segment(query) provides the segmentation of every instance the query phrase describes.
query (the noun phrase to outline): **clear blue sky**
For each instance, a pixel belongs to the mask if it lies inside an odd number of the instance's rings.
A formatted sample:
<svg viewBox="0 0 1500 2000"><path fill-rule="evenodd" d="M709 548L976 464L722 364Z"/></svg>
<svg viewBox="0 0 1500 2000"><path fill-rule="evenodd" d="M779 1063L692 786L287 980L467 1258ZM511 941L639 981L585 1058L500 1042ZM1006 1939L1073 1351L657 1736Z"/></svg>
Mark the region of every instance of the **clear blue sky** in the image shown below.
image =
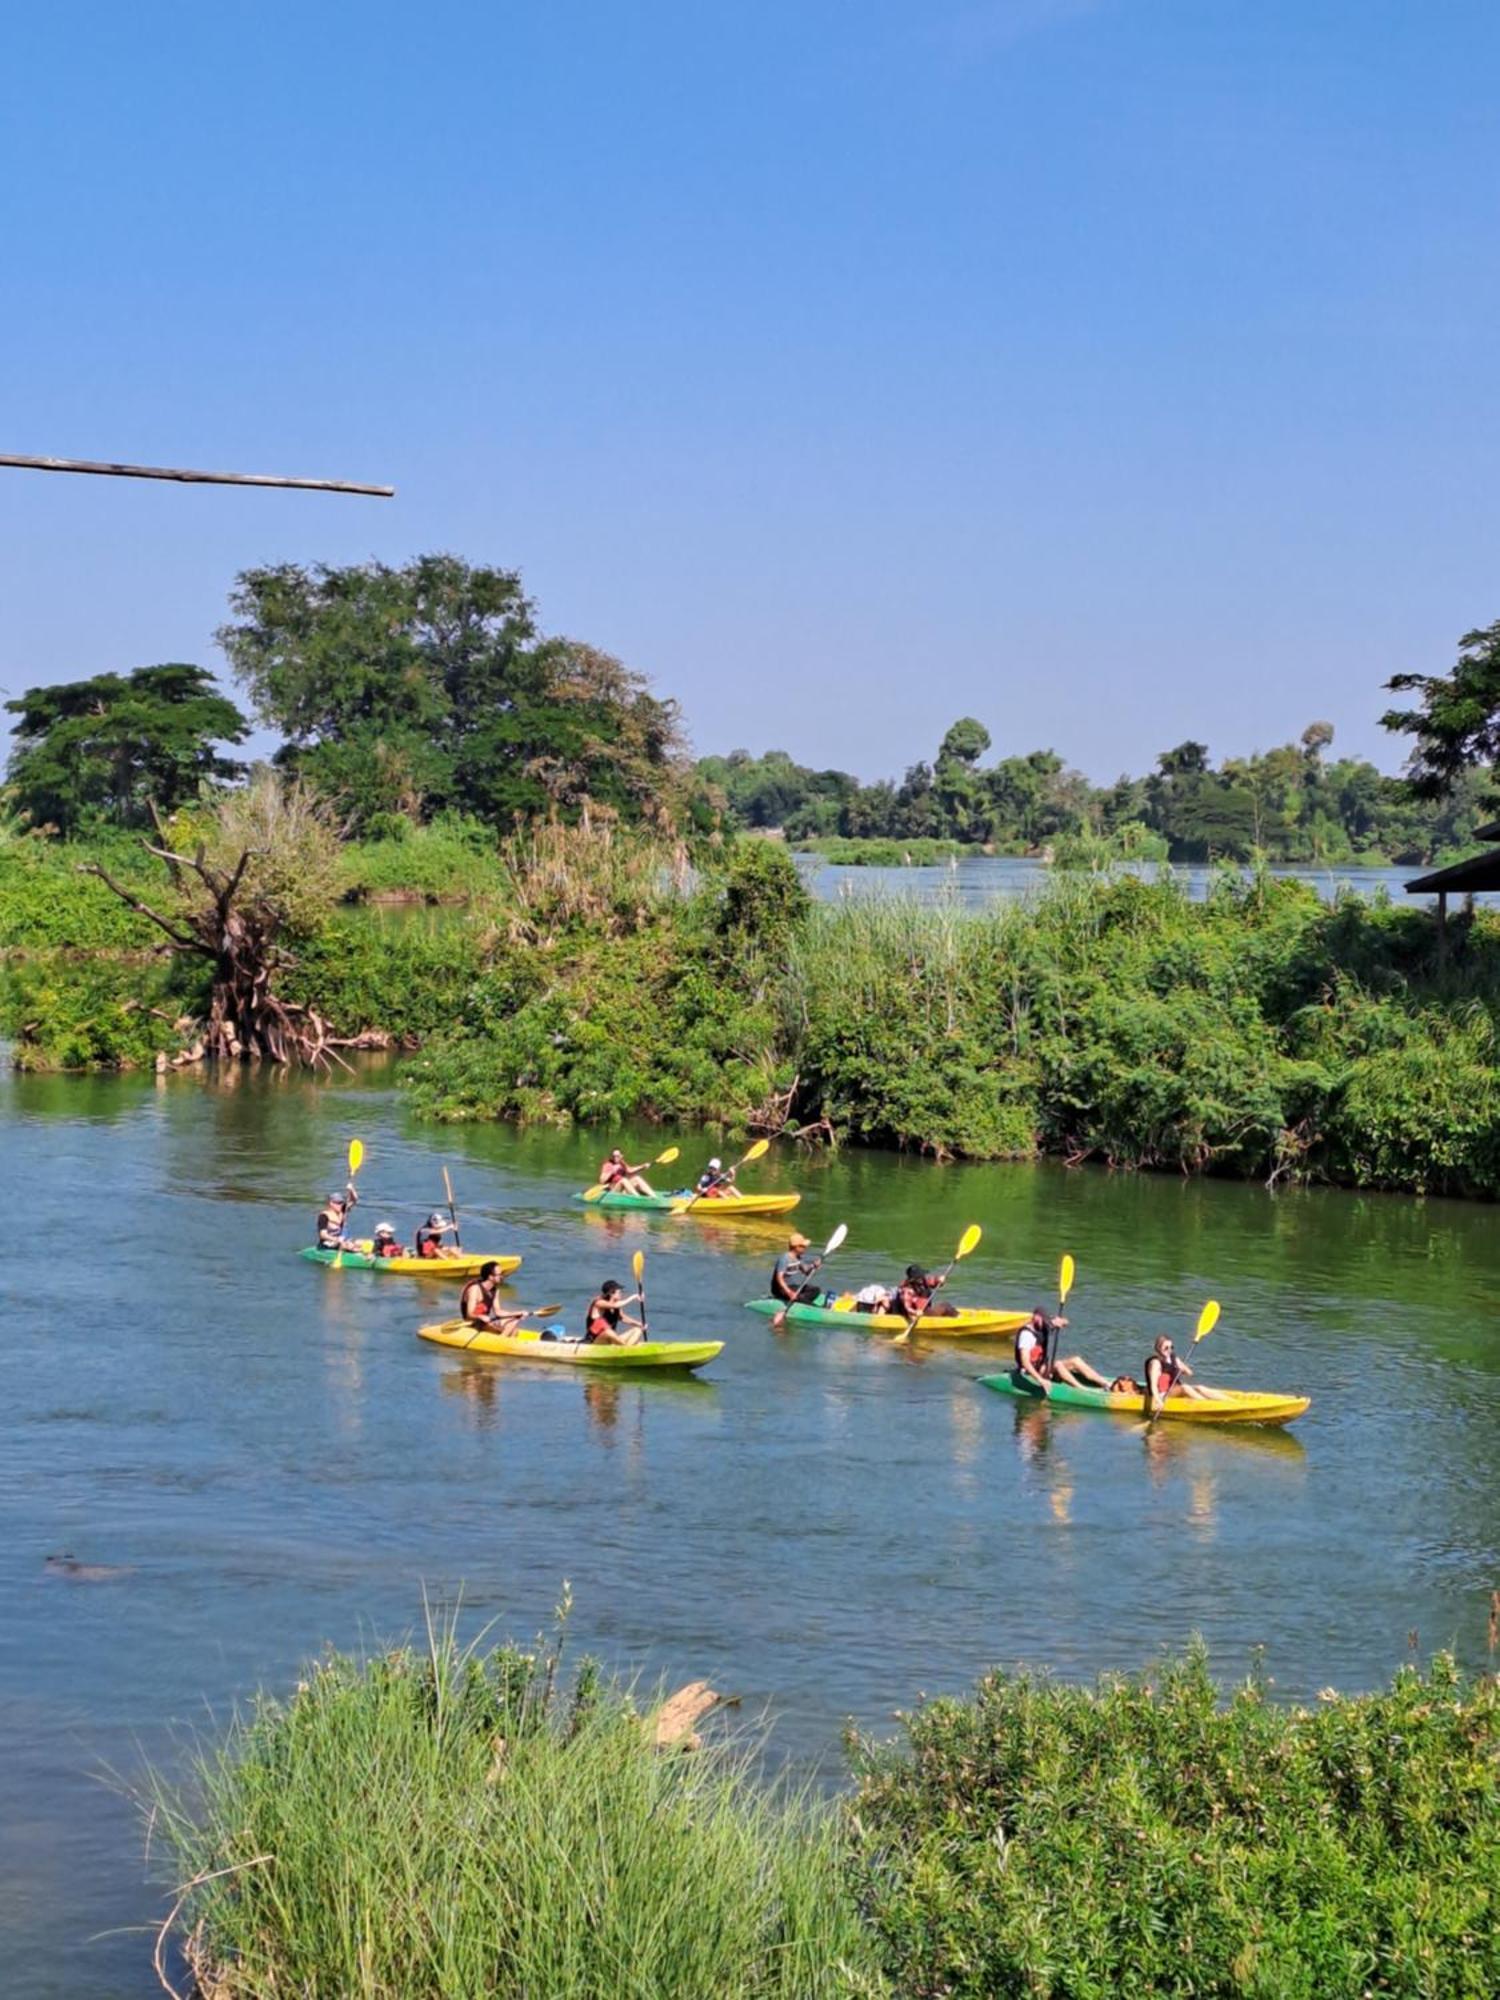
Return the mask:
<svg viewBox="0 0 1500 2000"><path fill-rule="evenodd" d="M0 474L0 685L23 685L172 658L222 665L210 639L235 570L268 559L393 560L436 547L520 567L549 627L608 646L680 699L699 750L778 745L873 776L928 754L952 717L977 714L1005 752L1049 744L1101 780L1192 734L1220 755L1284 740L1317 716L1390 768L1400 752L1374 723L1392 670L1448 667L1460 632L1500 616L1495 465L1500 457L1500 158L1494 120L1500 10L1489 0L766 0L753 7L638 0L456 5L66 5L9 10L3 36L4 449L390 480L394 503Z"/></svg>

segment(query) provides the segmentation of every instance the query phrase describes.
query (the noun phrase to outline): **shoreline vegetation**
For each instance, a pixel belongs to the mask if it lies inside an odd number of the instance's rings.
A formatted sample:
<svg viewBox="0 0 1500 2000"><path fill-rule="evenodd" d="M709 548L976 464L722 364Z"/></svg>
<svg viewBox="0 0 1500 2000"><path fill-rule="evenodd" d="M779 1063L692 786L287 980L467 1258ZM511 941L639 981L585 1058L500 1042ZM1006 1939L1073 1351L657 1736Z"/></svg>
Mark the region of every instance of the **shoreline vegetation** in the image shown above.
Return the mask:
<svg viewBox="0 0 1500 2000"><path fill-rule="evenodd" d="M289 1006L315 1013L331 1041L396 1046L414 1109L432 1119L687 1124L914 1150L937 1159L1034 1159L1494 1198L1500 1194L1500 918L1484 911L1451 916L1444 947L1431 912L1347 897L1329 905L1300 882L1226 868L1195 903L1179 882L1110 871L1060 871L1030 900L978 911L894 900L813 905L781 843L748 839L695 851L639 830L547 820L496 843L451 825L338 852L339 883L396 887L404 854L414 890L433 895L460 867L469 902L460 914L387 918L330 899L289 935L277 982ZM136 843L97 848L14 836L0 844L0 1023L20 1068L47 1070L166 1065L193 1054L208 998L205 963L158 949L161 934L80 865L104 852L114 880L144 896L160 871Z"/></svg>
<svg viewBox="0 0 1500 2000"><path fill-rule="evenodd" d="M549 1649L462 1647L451 1625L429 1629L425 1646L319 1660L285 1699L263 1696L194 1764L185 1793L158 1780L147 1803L176 1867L177 1897L157 1949L175 1932L204 2000L255 2000L276 1992L382 1996L386 2000L517 1992L533 2000L715 1995L722 2000L986 2000L994 1994L1299 1997L1303 2000L1487 2000L1500 1986L1500 1680L1462 1675L1449 1655L1401 1669L1383 1691L1283 1707L1258 1672L1230 1691L1214 1683L1201 1645L1142 1674L1073 1687L1023 1673L987 1673L969 1699L935 1699L904 1718L895 1742L847 1736L848 1786L824 1798L769 1779L745 1736L690 1728L712 1693L693 1683L684 1727L659 1700L643 1703L587 1660L563 1676L560 1639Z"/></svg>

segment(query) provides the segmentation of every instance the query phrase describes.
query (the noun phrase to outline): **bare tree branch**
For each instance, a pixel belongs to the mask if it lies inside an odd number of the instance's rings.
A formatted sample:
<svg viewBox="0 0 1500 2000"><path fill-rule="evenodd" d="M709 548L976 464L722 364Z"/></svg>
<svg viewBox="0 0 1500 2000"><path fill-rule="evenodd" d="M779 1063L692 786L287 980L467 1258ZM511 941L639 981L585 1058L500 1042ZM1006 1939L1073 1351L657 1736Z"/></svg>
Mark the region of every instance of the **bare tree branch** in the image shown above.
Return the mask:
<svg viewBox="0 0 1500 2000"><path fill-rule="evenodd" d="M95 875L130 908L155 924L181 948L209 956L214 955L209 947L196 937L181 930L113 879L101 864L95 863L79 864L79 872Z"/></svg>

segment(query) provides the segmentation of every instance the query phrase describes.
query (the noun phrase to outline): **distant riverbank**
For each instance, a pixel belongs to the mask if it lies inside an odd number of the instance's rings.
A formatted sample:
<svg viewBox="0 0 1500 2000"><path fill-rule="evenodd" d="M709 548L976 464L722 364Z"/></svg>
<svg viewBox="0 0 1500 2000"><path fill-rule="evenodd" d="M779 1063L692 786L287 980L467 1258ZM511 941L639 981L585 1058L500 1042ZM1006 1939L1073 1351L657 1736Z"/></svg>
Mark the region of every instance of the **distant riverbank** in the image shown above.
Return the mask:
<svg viewBox="0 0 1500 2000"><path fill-rule="evenodd" d="M1500 920L1488 913L1453 918L1443 953L1429 912L1347 899L1331 905L1303 883L1225 870L1195 898L1179 880L1058 870L1038 895L973 910L894 899L812 903L783 847L747 840L685 872L681 856L572 834L562 848L512 859L481 902L428 924L341 909L293 944L280 977L289 999L317 1009L341 1036L375 1036L412 1052L403 1074L419 1111L440 1119L697 1122L736 1132L799 1133L956 1159L1022 1159L1050 1153L1072 1161L1494 1197L1500 1189ZM157 934L97 883L48 853L17 843L0 860L0 917L6 942L0 1022L27 1068L85 1068L170 1062L202 997L202 974L150 951Z"/></svg>

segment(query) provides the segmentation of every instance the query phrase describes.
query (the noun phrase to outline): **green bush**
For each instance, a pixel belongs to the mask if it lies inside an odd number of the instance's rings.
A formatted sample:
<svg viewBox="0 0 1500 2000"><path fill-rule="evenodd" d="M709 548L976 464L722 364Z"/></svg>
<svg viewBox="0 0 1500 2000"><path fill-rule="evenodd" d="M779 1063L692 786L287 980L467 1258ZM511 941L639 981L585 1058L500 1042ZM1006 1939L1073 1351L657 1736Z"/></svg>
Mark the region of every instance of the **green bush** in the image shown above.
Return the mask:
<svg viewBox="0 0 1500 2000"><path fill-rule="evenodd" d="M190 1889L182 1918L201 1988L228 2000L299 1994L382 2000L670 2000L802 2000L883 1993L869 1940L842 1886L833 1815L798 1797L775 1799L752 1781L747 1757L727 1748L658 1751L638 1706L586 1664L566 1696L557 1690L555 1663L507 1647L483 1656L438 1635L424 1653L401 1650L360 1663L335 1655L309 1671L290 1700L262 1698L199 1769L193 1801L160 1794L153 1807Z"/></svg>
<svg viewBox="0 0 1500 2000"><path fill-rule="evenodd" d="M996 1672L982 1680L972 1701L936 1700L908 1719L904 1745L854 1741L853 1885L879 1937L888 1972L901 1995L976 2000L1011 1994L1058 2000L1239 1996L1246 2000L1489 2000L1500 1988L1500 1682L1465 1682L1446 1656L1425 1672L1403 1670L1386 1692L1348 1699L1326 1695L1312 1711L1275 1708L1255 1681L1224 1702L1198 1651L1146 1678L1102 1680L1093 1692Z"/></svg>

